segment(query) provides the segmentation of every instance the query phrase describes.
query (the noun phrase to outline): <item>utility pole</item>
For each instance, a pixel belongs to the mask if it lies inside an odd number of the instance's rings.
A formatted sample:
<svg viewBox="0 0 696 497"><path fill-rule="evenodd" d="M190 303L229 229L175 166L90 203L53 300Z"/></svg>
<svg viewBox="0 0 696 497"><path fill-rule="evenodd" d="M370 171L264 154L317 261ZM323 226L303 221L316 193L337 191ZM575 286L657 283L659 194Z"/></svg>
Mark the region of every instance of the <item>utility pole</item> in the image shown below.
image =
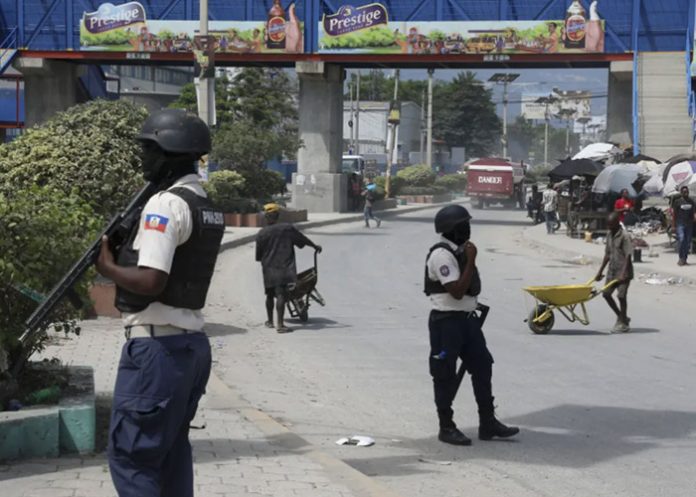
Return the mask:
<svg viewBox="0 0 696 497"><path fill-rule="evenodd" d="M200 76L199 77L199 92L200 96L199 107L199 116L205 123L209 125L211 124L210 113L210 103L209 96L211 92L210 83L212 79ZM201 38L207 41L208 31L208 0L200 0L199 20L200 24L199 30Z"/></svg>
<svg viewBox="0 0 696 497"><path fill-rule="evenodd" d="M425 88L422 93L421 108L420 131L420 145L419 149L420 157L420 163L424 163L424 156L426 125L426 109L425 105L426 99L426 93Z"/></svg>
<svg viewBox="0 0 696 497"><path fill-rule="evenodd" d="M350 108L349 126L350 130L350 139L349 144L350 154L353 154L355 149L354 132L354 115L353 92L353 85L352 80L348 84L349 88Z"/></svg>
<svg viewBox="0 0 696 497"><path fill-rule="evenodd" d="M357 76L356 101L355 126L356 143L355 144L355 155L360 155L360 99L361 77L361 73L358 69Z"/></svg>
<svg viewBox="0 0 696 497"><path fill-rule="evenodd" d="M503 152L503 157L507 159L507 147L508 143L507 136L507 116L508 94L508 85L517 79L521 74L507 73L496 73L489 78L488 82L503 83L503 134L502 138Z"/></svg>
<svg viewBox="0 0 696 497"><path fill-rule="evenodd" d="M385 186L386 197L389 198L391 192L390 188L391 172L393 161L394 150L396 149L396 133L397 127L400 121L400 111L398 101L398 91L400 70L396 68L394 75L394 94L390 106L390 110L388 119L390 136L388 153Z"/></svg>
<svg viewBox="0 0 696 497"><path fill-rule="evenodd" d="M426 164L430 170L432 167L432 147L433 143L432 136L432 127L433 111L432 107L433 95L433 81L434 69L430 68L428 70L428 100L427 123L427 141Z"/></svg>

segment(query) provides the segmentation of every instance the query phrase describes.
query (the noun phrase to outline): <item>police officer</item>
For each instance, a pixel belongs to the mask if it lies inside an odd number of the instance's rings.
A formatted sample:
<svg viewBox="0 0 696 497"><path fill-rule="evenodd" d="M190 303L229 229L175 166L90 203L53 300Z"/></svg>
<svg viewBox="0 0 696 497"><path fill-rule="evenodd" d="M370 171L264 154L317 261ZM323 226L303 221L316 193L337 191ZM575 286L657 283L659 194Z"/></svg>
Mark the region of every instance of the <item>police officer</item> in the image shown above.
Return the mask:
<svg viewBox="0 0 696 497"><path fill-rule="evenodd" d="M104 238L96 268L102 275L114 281L117 287L116 306L123 314L127 340L122 350L115 387L109 435L108 459L113 482L120 497L193 497L193 473L191 449L188 437L189 425L195 414L210 373L211 353L209 341L203 330L204 323L202 313L224 230L223 214L213 208L199 182L195 162L211 148L208 126L197 117L182 110L168 109L153 113L145 121L138 139L142 143L144 178L160 185L160 191L148 200L125 246L115 258Z"/></svg>
<svg viewBox="0 0 696 497"><path fill-rule="evenodd" d="M475 263L477 249L470 239L470 215L465 207L458 205L450 205L441 209L435 216L435 229L443 238L431 248L426 260L425 277L425 293L430 297L432 308L429 319L430 343L429 366L434 385L435 402L439 419L440 430L438 438L443 442L456 445L471 445L471 440L459 430L453 420L452 404L465 372L470 373L479 415L479 440L490 440L495 437L511 437L519 432L519 428L506 426L495 418L491 382L493 359L487 347L482 331L482 316L476 312L478 307L477 297L481 290L481 283ZM461 362L459 373L456 366L459 358Z"/></svg>

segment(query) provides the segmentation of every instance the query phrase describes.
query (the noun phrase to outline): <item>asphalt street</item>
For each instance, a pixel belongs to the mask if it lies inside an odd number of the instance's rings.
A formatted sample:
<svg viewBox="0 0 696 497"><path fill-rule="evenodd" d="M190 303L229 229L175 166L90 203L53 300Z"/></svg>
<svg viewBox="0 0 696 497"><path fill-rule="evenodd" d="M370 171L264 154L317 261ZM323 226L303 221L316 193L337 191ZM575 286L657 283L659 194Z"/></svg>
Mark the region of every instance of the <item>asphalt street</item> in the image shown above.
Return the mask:
<svg viewBox="0 0 696 497"><path fill-rule="evenodd" d="M529 285L581 283L595 275L597 267L578 264L574 258L527 246L520 235L529 225L524 212L499 209L473 211L472 239L479 248L478 264L483 280L482 301L492 307L484 330L495 361L493 383L500 420L521 426L521 434L512 441L482 442L475 438L478 419L468 378L455 401L455 421L475 441L472 447L450 447L436 440L437 424L428 369L427 299L422 292L423 264L428 247L437 241L432 224L435 208L386 221L380 229L365 229L360 222L308 231L310 237L325 248L319 259L319 288L328 305L310 307L310 323L289 322L296 332L282 335L263 327L265 316L260 266L254 262L253 244L224 252L220 257L207 311L217 373L237 393L306 439L406 497L425 496L581 496L672 497L691 496L696 485L693 462L696 458L696 337L693 316L696 289L689 286L654 287L636 281L628 291L632 333L610 335L615 319L601 297L588 303L591 325L570 324L557 314L554 330L547 336L532 335L523 321L534 303L520 288ZM373 447L337 446L335 440L349 435L369 435L377 441ZM311 265L311 252L307 248L298 254L299 270Z"/></svg>

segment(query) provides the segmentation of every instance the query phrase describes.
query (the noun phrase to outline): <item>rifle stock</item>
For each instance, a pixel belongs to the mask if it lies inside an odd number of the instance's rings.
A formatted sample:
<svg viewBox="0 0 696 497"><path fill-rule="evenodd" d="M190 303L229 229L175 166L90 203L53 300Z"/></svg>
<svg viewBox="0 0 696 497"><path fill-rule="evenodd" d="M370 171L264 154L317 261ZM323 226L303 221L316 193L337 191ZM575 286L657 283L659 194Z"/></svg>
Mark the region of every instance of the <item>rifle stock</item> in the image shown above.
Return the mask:
<svg viewBox="0 0 696 497"><path fill-rule="evenodd" d="M140 211L147 201L158 189L158 185L149 181L134 197L126 208L112 219L107 226L81 257L52 289L25 322L25 331L19 339L23 346L30 342L46 320L62 299L66 296L75 304L79 302L72 287L96 261L100 252L101 240L104 235L108 236L110 245L118 247L125 239L116 240L119 234L126 237L133 224L138 222Z"/></svg>

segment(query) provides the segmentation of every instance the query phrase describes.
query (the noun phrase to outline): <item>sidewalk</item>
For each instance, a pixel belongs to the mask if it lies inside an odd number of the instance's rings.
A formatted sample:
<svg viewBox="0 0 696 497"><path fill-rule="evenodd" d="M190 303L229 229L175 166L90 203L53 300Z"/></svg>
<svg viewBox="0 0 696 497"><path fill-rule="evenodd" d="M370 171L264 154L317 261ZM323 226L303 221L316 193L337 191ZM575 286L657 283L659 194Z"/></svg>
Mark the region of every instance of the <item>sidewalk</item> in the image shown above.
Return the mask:
<svg viewBox="0 0 696 497"><path fill-rule="evenodd" d="M302 222L295 225L301 230L349 222L354 222L363 221L364 218L362 213L351 212L347 213L308 213L308 221ZM221 251L236 247L253 241L260 228L238 227L227 227L222 242ZM378 211L375 214L382 219L386 219L406 213L435 208L447 204L411 204L413 205L398 206L393 209ZM463 202L462 198L452 199L453 203Z"/></svg>
<svg viewBox="0 0 696 497"><path fill-rule="evenodd" d="M191 431L191 438L195 463L195 497L271 496L278 497L398 497L394 492L343 462L315 448L264 413L249 405L215 375L216 346L213 341L213 372ZM14 461L0 464L0 494L5 497L116 497L104 452L108 430L108 416L121 348L124 342L122 323L119 319L100 318L80 323L83 328L79 337L53 333L49 345L36 360L58 358L63 364L90 366L94 369L97 400L97 455ZM309 221L297 224L302 229L363 220L362 213L330 213L326 214L310 214ZM253 241L259 228L227 228L221 251ZM417 204L379 212L379 216L385 219L406 213L437 207L441 204Z"/></svg>
<svg viewBox="0 0 696 497"><path fill-rule="evenodd" d="M691 265L681 267L677 265L678 256L674 248L668 246L668 238L666 234L651 234L642 238L649 244L649 248L642 248L642 262L634 262L634 269L636 278L652 285L666 285L678 283L696 284L696 256L692 256ZM523 239L530 245L546 248L573 258L580 264L594 264L598 267L604 256L605 247L602 241L596 240L590 244L582 239L567 237L563 227L553 235L547 235L545 224L540 224L523 230Z"/></svg>

